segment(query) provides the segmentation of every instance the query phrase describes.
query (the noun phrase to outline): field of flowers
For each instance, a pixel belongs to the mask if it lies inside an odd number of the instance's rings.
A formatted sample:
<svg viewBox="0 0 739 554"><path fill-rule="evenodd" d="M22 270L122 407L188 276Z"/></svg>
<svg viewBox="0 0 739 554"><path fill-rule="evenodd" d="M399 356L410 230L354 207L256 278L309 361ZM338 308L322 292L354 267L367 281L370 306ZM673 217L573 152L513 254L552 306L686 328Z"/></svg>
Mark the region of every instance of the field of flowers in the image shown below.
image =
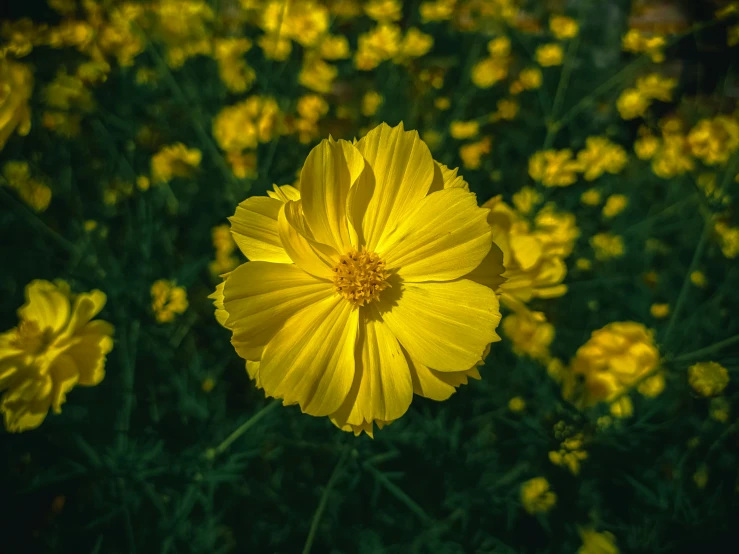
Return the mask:
<svg viewBox="0 0 739 554"><path fill-rule="evenodd" d="M739 540L739 153L739 1L713 0L30 0L3 5L0 28L0 552L183 553L574 553L583 554L728 552Z"/></svg>

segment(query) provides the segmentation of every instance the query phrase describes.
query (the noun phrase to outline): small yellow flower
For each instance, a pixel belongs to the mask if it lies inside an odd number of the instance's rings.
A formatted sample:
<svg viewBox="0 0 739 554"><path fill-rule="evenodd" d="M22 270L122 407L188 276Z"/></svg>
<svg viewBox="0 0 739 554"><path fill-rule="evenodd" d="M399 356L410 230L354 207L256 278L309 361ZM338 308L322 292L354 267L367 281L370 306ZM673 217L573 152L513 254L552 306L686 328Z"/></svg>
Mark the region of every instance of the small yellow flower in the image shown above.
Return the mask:
<svg viewBox="0 0 739 554"><path fill-rule="evenodd" d="M517 192L513 194L512 201L517 210L522 214L526 215L532 212L532 211L540 202L542 198L535 188L527 186L524 186Z"/></svg>
<svg viewBox="0 0 739 554"><path fill-rule="evenodd" d="M634 143L634 150L640 160L651 160L660 147L660 140L656 137L652 135L647 135L637 139Z"/></svg>
<svg viewBox="0 0 739 554"><path fill-rule="evenodd" d="M530 157L528 167L530 176L535 180L540 182L547 187L562 187L569 186L575 183L577 179L576 173L580 167L572 158L572 151L568 149L558 151L554 150L539 151Z"/></svg>
<svg viewBox="0 0 739 554"><path fill-rule="evenodd" d="M637 89L633 88L626 88L621 94L617 100L617 108L622 118L628 120L643 116L649 107L650 103L648 98L641 92Z"/></svg>
<svg viewBox="0 0 739 554"><path fill-rule="evenodd" d="M690 273L690 279L692 284L700 288L704 288L707 284L707 280L705 275L702 271L696 270Z"/></svg>
<svg viewBox="0 0 739 554"><path fill-rule="evenodd" d="M496 58L504 58L510 55L511 49L511 45L510 40L506 37L498 37L488 42L487 47L489 53L491 57Z"/></svg>
<svg viewBox="0 0 739 554"><path fill-rule="evenodd" d="M185 312L188 307L187 295L185 289L176 285L173 281L163 280L158 280L151 286L152 308L157 322L162 323L172 322L176 316Z"/></svg>
<svg viewBox="0 0 739 554"><path fill-rule="evenodd" d="M28 103L32 94L34 81L32 72L29 66L11 61L0 57L0 152L3 149L9 137L15 132L22 136L29 134L31 126L30 108Z"/></svg>
<svg viewBox="0 0 739 554"><path fill-rule="evenodd" d="M579 531L582 543L581 547L578 549L577 554L619 554L620 552L616 544L616 540L614 535L607 531L599 532L592 528L580 528Z"/></svg>
<svg viewBox="0 0 739 554"><path fill-rule="evenodd" d="M705 119L700 121L690 132L688 136L688 143L694 156L701 160L708 165L725 164L739 148L739 123L735 118L727 116L719 116L711 120Z"/></svg>
<svg viewBox="0 0 739 554"><path fill-rule="evenodd" d="M688 372L688 379L689 383L695 392L705 397L720 395L729 383L729 376L725 367L715 362L699 362L689 367Z"/></svg>
<svg viewBox="0 0 739 554"><path fill-rule="evenodd" d="M623 256L625 249L622 236L614 235L610 233L602 232L591 237L590 244L594 251L595 258L602 261Z"/></svg>
<svg viewBox="0 0 739 554"><path fill-rule="evenodd" d="M465 168L470 169L478 169L481 164L483 155L491 153L491 139L488 137L483 137L481 140L461 146L459 150L459 154Z"/></svg>
<svg viewBox="0 0 739 554"><path fill-rule="evenodd" d="M508 405L509 410L515 413L519 413L525 410L526 406L525 400L521 396L517 396L510 399Z"/></svg>
<svg viewBox="0 0 739 554"><path fill-rule="evenodd" d="M214 56L218 63L220 76L222 81L231 92L238 93L245 92L251 85L256 77L255 71L246 62L242 56L251 49L252 45L251 41L246 38L227 38L214 40Z"/></svg>
<svg viewBox="0 0 739 554"><path fill-rule="evenodd" d="M712 398L709 404L709 413L711 418L722 423L726 423L728 421L731 414L731 407L729 402L725 397L721 396L720 397Z"/></svg>
<svg viewBox="0 0 739 554"><path fill-rule="evenodd" d="M666 78L657 73L653 73L637 79L636 86L636 90L645 98L649 100L657 100L667 102L672 101L672 93L677 84L677 80L673 78Z"/></svg>
<svg viewBox="0 0 739 554"><path fill-rule="evenodd" d="M305 62L298 76L298 81L300 85L316 92L325 94L330 92L334 80L338 73L338 69L333 65L327 63L320 59L316 58Z"/></svg>
<svg viewBox="0 0 739 554"><path fill-rule="evenodd" d="M257 43L261 49L265 58L280 61L285 61L290 55L292 51L292 44L290 40L283 35L279 35L265 34L257 39Z"/></svg>
<svg viewBox="0 0 739 554"><path fill-rule="evenodd" d="M454 13L455 5L457 0L436 0L432 1L422 2L419 8L422 22L424 23L436 21L443 21L450 20Z"/></svg>
<svg viewBox="0 0 739 554"><path fill-rule="evenodd" d="M463 139L474 138L479 133L479 125L477 121L471 120L473 121L453 121L450 125L450 134L453 138L461 140Z"/></svg>
<svg viewBox="0 0 739 554"><path fill-rule="evenodd" d="M656 303L651 305L650 309L650 313L653 317L658 319L662 319L668 316L670 312L670 305L666 303Z"/></svg>
<svg viewBox="0 0 739 554"><path fill-rule="evenodd" d="M525 511L532 515L539 513L545 513L552 509L556 503L557 499L557 495L551 490L550 485L546 478L542 477L536 477L522 483L520 490L520 498Z"/></svg>
<svg viewBox="0 0 739 554"><path fill-rule="evenodd" d="M693 480L697 488L702 489L706 487L708 481L709 475L707 466L704 464L702 464L693 475Z"/></svg>
<svg viewBox="0 0 739 554"><path fill-rule="evenodd" d="M395 63L404 63L413 58L420 58L429 52L433 46L434 42L433 36L422 32L418 29L413 27L408 29L404 38L400 46L400 55L394 59ZM439 88L438 83L432 82L436 88Z"/></svg>
<svg viewBox="0 0 739 554"><path fill-rule="evenodd" d="M719 221L714 224L714 230L718 237L718 241L724 256L729 259L736 258L739 254L739 227L730 227L725 222Z"/></svg>
<svg viewBox="0 0 739 554"><path fill-rule="evenodd" d="M562 439L559 450L550 451L548 455L550 462L557 466L567 468L572 475L578 475L581 468L581 462L588 458L588 454L584 449L584 438L582 433L573 433L571 429L562 426L560 421L555 427L555 437Z"/></svg>
<svg viewBox="0 0 739 554"><path fill-rule="evenodd" d="M586 140L586 148L577 153L577 162L578 170L582 172L586 180L591 181L596 179L607 172L614 175L620 173L623 169L627 162L627 155L625 150L620 146L603 137L588 137Z"/></svg>
<svg viewBox="0 0 739 554"><path fill-rule="evenodd" d="M496 58L488 57L476 63L473 67L471 77L473 84L479 88L487 89L506 78L509 70L509 60L506 58Z"/></svg>
<svg viewBox="0 0 739 554"><path fill-rule="evenodd" d="M630 29L622 39L622 47L624 51L635 53L642 53L647 54L651 58L653 62L658 63L664 61L664 55L663 50L666 45L666 41L664 37L657 35L649 36L636 29Z"/></svg>
<svg viewBox="0 0 739 554"><path fill-rule="evenodd" d="M8 186L16 191L19 197L36 212L44 212L48 207L52 197L52 191L42 180L31 177L30 169L28 163L24 161L9 161L4 164L0 183L4 182Z"/></svg>
<svg viewBox="0 0 739 554"><path fill-rule="evenodd" d="M329 25L329 11L323 3L312 0L302 0L298 2L283 0L269 0L263 10L260 25L266 33L274 36L279 35L296 42L305 47L315 46L326 32Z"/></svg>
<svg viewBox="0 0 739 554"><path fill-rule="evenodd" d="M558 40L572 39L577 36L579 32L579 24L573 19L566 16L555 15L550 18L549 25L550 30Z"/></svg>
<svg viewBox="0 0 739 554"><path fill-rule="evenodd" d="M545 67L557 66L562 64L564 57L564 53L561 45L556 43L540 45L536 50L534 56L535 59L540 66Z"/></svg>
<svg viewBox="0 0 739 554"><path fill-rule="evenodd" d="M523 69L519 74L518 79L525 90L531 90L538 89L541 85L543 80L542 71L538 68L534 67L532 68Z"/></svg>
<svg viewBox="0 0 739 554"><path fill-rule="evenodd" d="M448 110L451 106L451 102L449 98L447 97L437 97L434 102L434 106L438 109L443 111Z"/></svg>
<svg viewBox="0 0 739 554"><path fill-rule="evenodd" d="M364 9L365 13L371 18L379 22L398 21L402 18L402 4L397 0L370 0L365 4Z"/></svg>
<svg viewBox="0 0 739 554"><path fill-rule="evenodd" d="M154 183L166 183L175 177L187 177L192 175L195 169L199 167L202 157L200 150L187 148L183 143L176 143L163 148L152 157L151 162L151 167L152 179Z"/></svg>
<svg viewBox="0 0 739 554"><path fill-rule="evenodd" d="M277 102L271 97L251 96L243 101L231 106L224 107L215 117L213 123L213 135L220 148L225 151L239 154L244 150L256 148L259 143L265 143L270 142L278 129L281 115Z"/></svg>
<svg viewBox="0 0 739 554"><path fill-rule="evenodd" d="M628 197L622 194L613 194L608 197L602 211L603 216L607 218L611 218L621 213L629 204Z"/></svg>
<svg viewBox="0 0 739 554"><path fill-rule="evenodd" d="M334 36L330 35L326 35L322 40L319 48L320 56L325 59L332 60L346 59L350 57L350 48L348 40L345 36L338 35Z"/></svg>
<svg viewBox="0 0 739 554"><path fill-rule="evenodd" d="M592 269L592 261L586 258L578 258L575 264L577 269L581 271L588 271Z"/></svg>
<svg viewBox="0 0 739 554"><path fill-rule="evenodd" d="M315 94L303 95L298 101L297 111L300 116L305 119L312 122L317 122L321 117L327 113L329 108L328 104L323 97Z"/></svg>
<svg viewBox="0 0 739 554"><path fill-rule="evenodd" d="M93 386L101 382L104 376L105 358L112 348L113 325L101 320L92 320L106 304L106 295L98 290L72 296L67 283L36 280L27 285L25 292L26 302L18 311L19 322L18 326L0 335L0 365L3 369L0 391L4 391L0 406L6 429L11 432L20 432L36 428L43 422L49 410L59 413L69 391L76 385Z"/></svg>
<svg viewBox="0 0 739 554"><path fill-rule="evenodd" d="M202 381L201 386L201 390L206 393L209 393L214 389L215 385L215 381L212 377L207 377Z"/></svg>
<svg viewBox="0 0 739 554"><path fill-rule="evenodd" d="M511 341L513 352L520 356L526 355L543 363L547 362L550 357L549 348L555 336L554 326L546 321L544 314L540 312L532 312L523 307L518 312L509 314L503 320L501 324L504 335Z"/></svg>
<svg viewBox="0 0 739 554"><path fill-rule="evenodd" d="M600 204L602 200L602 196L599 190L595 188L591 188L581 194L580 198L580 202L588 206L596 206Z"/></svg>

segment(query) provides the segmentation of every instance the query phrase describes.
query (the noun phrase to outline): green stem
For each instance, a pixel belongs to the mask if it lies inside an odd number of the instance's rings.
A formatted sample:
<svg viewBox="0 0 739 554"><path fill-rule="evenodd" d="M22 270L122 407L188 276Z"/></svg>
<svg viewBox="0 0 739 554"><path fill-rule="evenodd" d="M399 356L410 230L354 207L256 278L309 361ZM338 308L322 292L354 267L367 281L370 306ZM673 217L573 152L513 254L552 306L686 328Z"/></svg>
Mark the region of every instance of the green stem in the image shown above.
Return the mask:
<svg viewBox="0 0 739 554"><path fill-rule="evenodd" d="M553 141L563 126L557 122L574 64L579 43L580 36L579 35L570 42L565 59L564 64L557 87L550 117L547 123L547 132L544 143L543 150L551 148Z"/></svg>
<svg viewBox="0 0 739 554"><path fill-rule="evenodd" d="M726 347L727 347L739 342L739 334L700 349L675 357L672 361L679 363L704 357L711 355Z"/></svg>
<svg viewBox="0 0 739 554"><path fill-rule="evenodd" d="M319 504L314 514L309 532L302 551L303 554L309 554L322 516L328 502L329 496L339 476L349 451L349 447L345 447L332 473L320 499Z"/></svg>
<svg viewBox="0 0 739 554"><path fill-rule="evenodd" d="M205 455L207 459L212 460L229 448L231 444L252 427L266 415L281 404L278 400L273 400L241 425L216 447L206 450Z"/></svg>
<svg viewBox="0 0 739 554"><path fill-rule="evenodd" d="M421 506L412 499L401 489L391 481L380 471L375 468L366 462L362 464L363 468L371 472L376 480L382 485L397 499L404 504L427 525L432 524L432 519L421 507Z"/></svg>

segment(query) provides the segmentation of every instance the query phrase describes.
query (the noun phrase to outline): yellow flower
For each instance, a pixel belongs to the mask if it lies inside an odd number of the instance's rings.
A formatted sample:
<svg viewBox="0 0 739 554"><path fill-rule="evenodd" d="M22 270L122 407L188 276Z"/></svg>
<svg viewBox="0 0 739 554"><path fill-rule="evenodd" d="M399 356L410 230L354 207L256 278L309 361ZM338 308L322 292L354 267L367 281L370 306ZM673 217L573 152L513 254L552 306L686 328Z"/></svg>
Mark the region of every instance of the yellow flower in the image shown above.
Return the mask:
<svg viewBox="0 0 739 554"><path fill-rule="evenodd" d="M490 88L496 83L506 78L508 74L509 66L509 62L507 58L501 59L489 57L477 62L472 69L471 77L473 84L479 88Z"/></svg>
<svg viewBox="0 0 739 554"><path fill-rule="evenodd" d="M22 136L27 135L31 127L30 109L28 103L33 91L33 75L28 66L5 59L0 58L0 152L4 147L7 141L15 130Z"/></svg>
<svg viewBox="0 0 739 554"><path fill-rule="evenodd" d="M560 44L554 43L540 45L536 50L534 56L535 59L540 66L545 67L557 66L562 64L564 56L563 50Z"/></svg>
<svg viewBox="0 0 739 554"><path fill-rule="evenodd" d="M709 476L708 469L705 464L702 464L693 475L693 480L697 488L704 489L707 484Z"/></svg>
<svg viewBox="0 0 739 554"><path fill-rule="evenodd" d="M152 12L156 18L153 33L156 37L167 45L167 63L172 67L177 68L182 66L188 58L211 53L211 33L210 25L214 18L214 13L210 6L203 0L160 0L151 4Z"/></svg>
<svg viewBox="0 0 739 554"><path fill-rule="evenodd" d="M686 137L678 133L665 135L661 148L656 153L652 159L651 167L653 172L658 176L665 179L676 177L694 169L694 161L691 155L690 147Z"/></svg>
<svg viewBox="0 0 739 554"><path fill-rule="evenodd" d="M434 1L430 1L422 2L419 8L422 22L424 23L449 20L452 18L457 0L436 0Z"/></svg>
<svg viewBox="0 0 739 554"><path fill-rule="evenodd" d="M489 53L491 57L496 58L504 58L510 55L511 47L510 39L504 36L493 39L487 43L487 48Z"/></svg>
<svg viewBox="0 0 739 554"><path fill-rule="evenodd" d="M576 268L580 270L581 271L588 271L592 269L592 261L586 258L578 258L576 261Z"/></svg>
<svg viewBox="0 0 739 554"><path fill-rule="evenodd" d="M278 36L295 41L305 47L315 46L327 30L329 23L329 13L327 8L321 3L311 0L294 1L290 0L272 0L267 3L262 13L261 26L265 33L274 36Z"/></svg>
<svg viewBox="0 0 739 554"><path fill-rule="evenodd" d="M591 237L590 242L591 246L594 250L595 258L602 261L623 256L625 250L622 236L605 233L599 233Z"/></svg>
<svg viewBox="0 0 739 554"><path fill-rule="evenodd" d="M332 60L345 59L350 56L350 50L349 43L346 37L342 36L336 36L326 35L321 42L319 50L321 58Z"/></svg>
<svg viewBox="0 0 739 554"><path fill-rule="evenodd" d="M451 106L451 102L449 98L447 97L439 97L434 100L434 106L438 109L443 111L449 109Z"/></svg>
<svg viewBox="0 0 739 554"><path fill-rule="evenodd" d="M581 547L578 549L577 554L619 554L619 552L614 535L607 531L599 532L592 528L580 528L579 531L582 543Z"/></svg>
<svg viewBox="0 0 739 554"><path fill-rule="evenodd" d="M518 79L524 89L529 90L537 89L541 86L543 78L540 68L531 68L523 69L519 74Z"/></svg>
<svg viewBox="0 0 739 554"><path fill-rule="evenodd" d="M596 206L600 204L602 200L602 196L598 189L594 188L591 188L581 194L580 198L580 202L588 206Z"/></svg>
<svg viewBox="0 0 739 554"><path fill-rule="evenodd" d="M297 112L302 118L312 122L317 122L321 117L327 113L329 108L328 104L322 96L312 94L302 96L298 101L297 106Z"/></svg>
<svg viewBox="0 0 739 554"><path fill-rule="evenodd" d="M526 406L525 400L519 396L517 396L510 399L508 405L509 410L515 413L519 413L525 410Z"/></svg>
<svg viewBox="0 0 739 554"><path fill-rule="evenodd" d="M729 402L725 397L721 396L722 397L711 398L709 405L709 413L711 418L717 421L724 423L728 421L731 414L731 407Z"/></svg>
<svg viewBox="0 0 739 554"><path fill-rule="evenodd" d="M535 206L539 204L542 198L540 194L532 187L524 186L517 192L513 194L512 201L519 213L526 215L530 213L534 208Z"/></svg>
<svg viewBox="0 0 739 554"><path fill-rule="evenodd" d="M701 160L708 165L725 164L739 148L739 124L735 118L727 116L719 116L710 120L706 119L700 121L690 132L688 136L688 143L694 156Z"/></svg>
<svg viewBox="0 0 739 554"><path fill-rule="evenodd" d="M583 405L592 405L598 402L610 402L627 391L636 383L644 379L646 375L657 372L660 364L660 356L653 338L653 333L641 324L633 322L615 322L593 332L589 341L578 349L570 365L574 374L582 376L584 380L584 395L582 399ZM659 383L655 382L651 385L658 390Z"/></svg>
<svg viewBox="0 0 739 554"><path fill-rule="evenodd" d="M604 217L611 218L621 213L629 204L628 197L622 194L613 194L608 197L602 211Z"/></svg>
<svg viewBox="0 0 739 554"><path fill-rule="evenodd" d="M660 319L664 318L668 316L670 312L670 305L666 303L655 303L650 306L650 314L654 317Z"/></svg>
<svg viewBox="0 0 739 554"><path fill-rule="evenodd" d="M707 282L706 275L701 271L698 270L691 272L690 277L691 282L697 287L702 288L706 286Z"/></svg>
<svg viewBox="0 0 739 554"><path fill-rule="evenodd" d="M290 40L282 35L270 34L265 34L257 39L257 43L261 49L265 58L280 61L285 61L289 56L292 51L292 44Z"/></svg>
<svg viewBox="0 0 739 554"><path fill-rule="evenodd" d="M637 89L633 88L626 88L621 94L617 100L617 108L622 118L626 120L632 119L643 116L649 107L650 103L648 98L641 92Z"/></svg>
<svg viewBox="0 0 739 554"><path fill-rule="evenodd" d="M250 50L252 45L251 41L246 38L229 38L225 39L217 39L214 43L214 56L218 63L220 77L223 82L230 91L236 93L245 92L251 85L256 77L254 69L249 66L243 58L243 54Z"/></svg>
<svg viewBox="0 0 739 554"><path fill-rule="evenodd" d="M736 25L730 26L727 30L727 46L731 47L739 44L739 24L734 24Z"/></svg>
<svg viewBox="0 0 739 554"><path fill-rule="evenodd" d="M548 455L550 462L559 467L566 467L572 475L578 475L581 468L581 462L587 459L588 455L584 448L584 438L582 433L573 433L571 429L564 426L562 421L555 425L555 437L562 440L559 450L550 451Z"/></svg>
<svg viewBox="0 0 739 554"><path fill-rule="evenodd" d="M501 286L501 300L512 309L520 309L522 305L534 298L552 298L564 295L568 287L562 283L566 275L567 269L564 260L571 252L579 233L572 214L554 212L550 207L545 206L534 219L534 228L497 196L491 199L482 206L491 210L488 219L497 243L503 252L505 269L503 276L505 281ZM489 287L497 286L498 275L489 275Z"/></svg>
<svg viewBox="0 0 739 554"><path fill-rule="evenodd" d="M504 120L513 120L518 113L519 107L518 103L515 100L501 99L496 102L497 111L490 117L491 121Z"/></svg>
<svg viewBox="0 0 739 554"><path fill-rule="evenodd" d="M490 137L482 137L479 141L466 144L460 147L459 154L465 168L470 169L478 169L482 162L483 155L491 153L491 141Z"/></svg>
<svg viewBox="0 0 739 554"><path fill-rule="evenodd" d="M580 167L578 163L572 159L572 151L568 149L558 151L554 150L539 151L530 157L528 167L531 178L541 183L547 187L562 187L569 186L575 183L577 179L576 173Z"/></svg>
<svg viewBox="0 0 739 554"><path fill-rule="evenodd" d="M549 25L550 30L558 40L563 40L573 38L577 36L579 32L579 24L573 19L566 16L555 15L550 18Z"/></svg>
<svg viewBox="0 0 739 554"><path fill-rule="evenodd" d="M68 284L36 280L28 284L25 290L26 303L18 310L19 325L0 335L0 391L4 391L0 406L7 431L20 432L38 427L44 420L50 408L59 414L67 394L75 385L94 386L101 382L104 376L105 355L113 348L113 326L102 320L90 321L103 309L107 295L97 290L77 295L70 294Z"/></svg>
<svg viewBox="0 0 739 554"><path fill-rule="evenodd" d="M332 84L338 73L338 69L333 65L327 63L320 59L316 58L311 60L306 60L298 76L298 82L303 86L314 91L321 93L327 93L331 91Z"/></svg>
<svg viewBox="0 0 739 554"><path fill-rule="evenodd" d="M209 268L212 274L217 276L232 271L239 263L238 259L232 255L236 247L236 245L231 235L229 226L225 224L214 227L211 231L213 245L216 253L215 260L210 263Z"/></svg>
<svg viewBox="0 0 739 554"><path fill-rule="evenodd" d="M363 116L370 117L375 115L379 107L383 103L384 99L382 95L375 91L369 91L364 94L362 100L362 104L361 109Z"/></svg>
<svg viewBox="0 0 739 554"><path fill-rule="evenodd" d="M373 29L358 36L358 49L355 55L355 66L360 70L370 70L375 68L382 62L392 59L399 54L403 38L401 29L397 25L391 24L379 24Z"/></svg>
<svg viewBox="0 0 739 554"><path fill-rule="evenodd" d="M725 367L715 362L699 362L689 367L688 372L688 379L691 386L697 393L705 397L720 395L729 383L729 376Z"/></svg>
<svg viewBox="0 0 739 554"><path fill-rule="evenodd" d="M586 148L580 151L577 156L577 162L578 170L584 173L585 180L591 181L596 179L607 172L615 175L622 171L627 162L627 154L623 148L604 137L595 136L586 138Z"/></svg>
<svg viewBox="0 0 739 554"><path fill-rule="evenodd" d="M231 272L213 295L217 319L232 332L232 345L247 362L247 371L268 396L283 399L285 404L298 404L303 412L315 416L329 416L338 427L348 431L372 433L374 423L380 427L401 417L407 411L414 393L440 401L447 398L470 377L479 378L477 368L490 344L500 339L495 331L501 317L495 290L483 283L485 276L502 273L502 255L493 242L486 215L458 173L436 163L417 133L381 124L355 143L328 138L310 152L300 174L299 191L291 186L277 187L265 197L251 197L240 204L231 220L233 237L249 261Z"/></svg>
<svg viewBox="0 0 739 554"><path fill-rule="evenodd" d="M418 58L423 56L429 52L433 46L434 42L433 37L420 31L416 28L412 27L407 32L400 46L400 55L395 59L395 63L402 63L410 58Z"/></svg>
<svg viewBox="0 0 739 554"><path fill-rule="evenodd" d="M502 321L501 326L504 334L512 343L512 350L519 356L525 355L542 362L546 362L550 357L549 347L555 336L554 326L546 321L544 314L540 312L532 312L524 307L516 312L507 315Z"/></svg>
<svg viewBox="0 0 739 554"><path fill-rule="evenodd" d="M36 212L43 212L48 208L52 195L51 189L42 181L31 177L28 163L24 161L8 161L3 167L2 176L5 184L16 191L20 198Z"/></svg>
<svg viewBox="0 0 739 554"><path fill-rule="evenodd" d="M547 512L556 504L557 499L557 495L551 490L550 485L546 478L542 477L536 477L522 483L520 490L520 497L525 511L532 515Z"/></svg>
<svg viewBox="0 0 739 554"><path fill-rule="evenodd" d="M622 39L622 47L624 51L635 53L644 53L651 57L653 62L658 63L664 61L664 55L663 50L666 45L666 39L660 35L648 36L636 29L630 29Z"/></svg>
<svg viewBox="0 0 739 554"><path fill-rule="evenodd" d="M183 287L176 286L175 282L166 280L158 280L152 284L150 291L152 299L152 310L158 323L165 323L173 321L177 315L184 313L188 307L187 294Z"/></svg>
<svg viewBox="0 0 739 554"><path fill-rule="evenodd" d="M402 16L402 4L397 0L370 0L364 5L364 10L367 16L379 22L399 21Z"/></svg>
<svg viewBox="0 0 739 554"><path fill-rule="evenodd" d="M660 140L656 137L652 135L647 135L637 139L634 143L634 151L641 160L647 160L652 159L655 154L658 150L660 146Z"/></svg>
<svg viewBox="0 0 739 554"><path fill-rule="evenodd" d="M190 149L181 143L177 143L164 147L152 157L151 164L152 179L154 183L167 183L174 177L187 177L191 175L195 169L199 167L202 157L202 153L197 149Z"/></svg>
<svg viewBox="0 0 739 554"><path fill-rule="evenodd" d="M209 393L214 389L215 385L215 381L212 377L207 377L202 381L201 386L201 390L206 393Z"/></svg>
<svg viewBox="0 0 739 554"><path fill-rule="evenodd" d="M252 96L243 101L231 106L224 107L215 118L213 124L213 135L220 148L225 151L239 153L247 149L255 149L259 143L265 143L271 140L278 126L280 111L276 101L270 97Z"/></svg>
<svg viewBox="0 0 739 554"><path fill-rule="evenodd" d="M474 138L479 133L479 125L477 121L473 120L471 121L453 121L450 125L450 134L453 138L461 140L463 139Z"/></svg>
<svg viewBox="0 0 739 554"><path fill-rule="evenodd" d="M677 84L677 79L663 77L657 73L653 73L637 79L636 86L636 90L645 98L649 100L657 100L667 102L672 101L672 92Z"/></svg>
<svg viewBox="0 0 739 554"><path fill-rule="evenodd" d="M736 258L739 254L739 227L730 227L725 223L720 221L715 223L714 230L718 236L718 241L724 256L730 259Z"/></svg>

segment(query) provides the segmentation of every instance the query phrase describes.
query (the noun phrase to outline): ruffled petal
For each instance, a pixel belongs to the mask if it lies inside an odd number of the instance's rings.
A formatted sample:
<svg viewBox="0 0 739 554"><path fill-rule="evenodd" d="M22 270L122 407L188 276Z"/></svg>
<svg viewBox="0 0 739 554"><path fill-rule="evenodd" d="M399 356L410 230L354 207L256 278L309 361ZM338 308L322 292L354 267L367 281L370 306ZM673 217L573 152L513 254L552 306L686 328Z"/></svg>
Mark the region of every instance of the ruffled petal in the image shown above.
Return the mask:
<svg viewBox="0 0 739 554"><path fill-rule="evenodd" d="M66 330L62 335L66 337L71 337L81 330L102 310L106 303L107 297L104 293L98 290L94 290L90 292L78 294L75 298L70 321Z"/></svg>
<svg viewBox="0 0 739 554"><path fill-rule="evenodd" d="M478 283L488 287L495 291L507 280L503 275L505 268L503 264L503 252L494 242L488 253L479 265L469 273L464 276L464 278Z"/></svg>
<svg viewBox="0 0 739 554"><path fill-rule="evenodd" d="M334 276L330 269L338 263L339 255L333 247L318 242L313 236L305 220L300 202L291 201L285 204L278 217L278 223L280 238L291 260L304 271L322 279L330 279Z"/></svg>
<svg viewBox="0 0 739 554"><path fill-rule="evenodd" d="M444 281L459 278L476 268L490 251L492 243L492 233L487 221L488 210L478 207L475 195L460 188L450 188L428 195L419 202L416 210L407 214L394 231L379 243L376 251L384 260L388 269L393 270L405 281Z"/></svg>
<svg viewBox="0 0 739 554"><path fill-rule="evenodd" d="M408 211L414 209L416 205L427 193L433 180L434 172L434 164L430 151L416 131L405 131L402 123L392 128L383 123L357 142L356 147L372 169L374 179L361 179L355 186L365 189L352 195L353 201L361 204L351 206L350 211L361 214L361 233L357 226L358 221L355 215L355 227L359 236L360 245L373 252L384 235L392 231ZM375 187L372 191L366 190L370 187Z"/></svg>
<svg viewBox="0 0 739 554"><path fill-rule="evenodd" d="M349 191L363 171L365 163L361 154L351 143L344 140L335 141L330 137L311 150L302 169L300 180L302 205L306 220L316 240L333 247L342 254L350 250L351 245L346 213L346 201Z"/></svg>
<svg viewBox="0 0 739 554"><path fill-rule="evenodd" d="M410 366L414 394L438 401L442 401L447 399L456 391L457 387L467 383L469 378L480 379L480 374L476 367L470 370L458 372L442 372L431 369L407 356L409 368Z"/></svg>
<svg viewBox="0 0 739 554"><path fill-rule="evenodd" d="M501 318L497 296L490 288L468 280L458 280L449 282L402 283L400 294L382 296L380 302L383 319L404 348L413 359L438 371L461 371L469 369L480 360L487 344L501 340L495 331Z"/></svg>
<svg viewBox="0 0 739 554"><path fill-rule="evenodd" d="M223 276L223 281L217 285L215 291L207 297L213 301L213 305L215 309L215 317L219 324L226 327L226 321L228 317L228 313L224 307L224 291L226 280L230 274Z"/></svg>
<svg viewBox="0 0 739 554"><path fill-rule="evenodd" d="M360 321L356 350L357 365L353 385L344 403L338 411L331 416L335 424L342 428L348 426L366 431L366 427L376 421L387 422L397 419L406 412L412 400L413 388L408 364L396 338L374 309L363 311Z"/></svg>
<svg viewBox="0 0 739 554"><path fill-rule="evenodd" d="M38 427L44 420L48 412L51 402L52 381L50 375L43 375L36 378L31 378L20 380L17 385L5 392L0 403L0 410L4 417L6 429L10 432L21 432Z"/></svg>
<svg viewBox="0 0 739 554"><path fill-rule="evenodd" d="M105 376L105 369L106 355L113 349L113 341L112 336L115 328L109 323L102 320L96 320L89 323L76 335L73 345L66 349L63 355L72 360L79 375L79 385L92 386L99 384Z"/></svg>
<svg viewBox="0 0 739 554"><path fill-rule="evenodd" d="M68 321L70 313L70 304L67 295L51 282L43 280L34 280L25 288L26 302L18 311L19 319L36 323L41 331L50 330L54 333L62 331Z"/></svg>
<svg viewBox="0 0 739 554"><path fill-rule="evenodd" d="M272 191L267 190L267 195L271 198L277 199L284 203L292 200L295 201L300 200L301 196L300 191L296 188L290 185L279 186L274 183Z"/></svg>
<svg viewBox="0 0 739 554"><path fill-rule="evenodd" d="M80 375L74 360L69 356L62 354L55 359L51 364L49 368L49 373L52 379L53 386L51 392L51 407L55 413L61 413L61 405L65 402L67 393L74 387Z"/></svg>
<svg viewBox="0 0 739 554"><path fill-rule="evenodd" d="M233 216L229 218L233 238L242 253L251 261L263 261L277 263L291 263L291 259L283 247L278 233L278 215L284 203L278 199L260 196L255 196L247 199L239 204Z"/></svg>
<svg viewBox="0 0 739 554"><path fill-rule="evenodd" d="M223 306L228 315L225 326L233 331L232 342L238 354L246 360L259 360L266 345L280 330L288 319L302 309L315 303L333 296L331 283L316 278L292 264L277 264L266 262L247 262L239 267L230 274L225 284Z"/></svg>
<svg viewBox="0 0 739 554"><path fill-rule="evenodd" d="M458 168L450 169L445 165L438 162L434 161L435 166L434 171L434 178L431 186L429 190L429 194L445 189L452 188L460 188L469 192L469 186L462 176L458 174Z"/></svg>
<svg viewBox="0 0 739 554"><path fill-rule="evenodd" d="M297 403L303 412L316 416L329 415L339 409L348 394L355 376L355 345L358 323L359 311L343 298L332 296L307 307L291 317L264 349L259 369L259 378L267 395L284 399L285 404Z"/></svg>

